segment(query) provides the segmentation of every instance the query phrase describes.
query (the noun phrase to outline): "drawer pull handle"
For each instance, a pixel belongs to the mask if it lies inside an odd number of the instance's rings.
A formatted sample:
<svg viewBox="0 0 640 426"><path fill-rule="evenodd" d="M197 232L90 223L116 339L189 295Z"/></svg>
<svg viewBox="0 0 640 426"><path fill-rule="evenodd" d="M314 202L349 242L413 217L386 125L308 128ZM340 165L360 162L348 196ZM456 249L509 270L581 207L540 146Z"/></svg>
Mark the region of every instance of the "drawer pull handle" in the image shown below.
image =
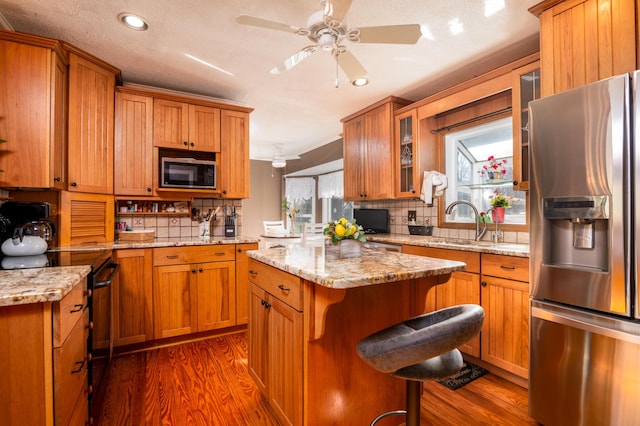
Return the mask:
<svg viewBox="0 0 640 426"><path fill-rule="evenodd" d="M178 259L179 256L177 255L167 255L166 257L169 259Z"/></svg>
<svg viewBox="0 0 640 426"><path fill-rule="evenodd" d="M515 267L511 266L501 265L500 268L504 270L508 270L511 271L515 270Z"/></svg>
<svg viewBox="0 0 640 426"><path fill-rule="evenodd" d="M227 253L223 252L216 252L215 255L218 256L223 256Z"/></svg>
<svg viewBox="0 0 640 426"><path fill-rule="evenodd" d="M248 271L250 275L254 277L258 275L258 272L253 270L250 270Z"/></svg>
<svg viewBox="0 0 640 426"><path fill-rule="evenodd" d="M77 368L71 371L71 374L76 374L82 371L83 368L85 363L85 360L81 360L83 361L79 361L75 362L75 365L78 366Z"/></svg>
<svg viewBox="0 0 640 426"><path fill-rule="evenodd" d="M73 308L68 312L73 313L75 313L83 310L84 306L83 304L75 304Z"/></svg>
<svg viewBox="0 0 640 426"><path fill-rule="evenodd" d="M291 289L286 287L282 284L281 283L278 287L281 291L288 292L290 292Z"/></svg>

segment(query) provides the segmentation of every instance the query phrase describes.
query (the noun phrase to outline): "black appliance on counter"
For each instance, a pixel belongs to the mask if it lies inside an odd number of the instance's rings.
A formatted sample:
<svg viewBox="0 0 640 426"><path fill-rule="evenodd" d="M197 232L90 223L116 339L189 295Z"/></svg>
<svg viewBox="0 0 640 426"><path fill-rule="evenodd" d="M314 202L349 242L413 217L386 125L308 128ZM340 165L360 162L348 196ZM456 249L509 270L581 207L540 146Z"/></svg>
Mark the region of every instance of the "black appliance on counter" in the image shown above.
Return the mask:
<svg viewBox="0 0 640 426"><path fill-rule="evenodd" d="M389 233L389 214L387 209L366 209L356 208L354 211L354 218L357 224L363 227L365 233L374 234L382 234Z"/></svg>
<svg viewBox="0 0 640 426"><path fill-rule="evenodd" d="M111 359L113 348L113 331L110 326L112 318L111 282L120 267L112 261L112 251L104 249L93 250L88 249L69 251L49 251L41 255L25 256L0 256L0 269L27 269L41 267L74 266L89 266L91 270L87 277L87 287L88 291L87 304L83 309L88 309L89 322L94 325L89 328L87 345L89 362L86 367L88 371L89 401L89 408L91 412L91 399L97 394L100 383Z"/></svg>
<svg viewBox="0 0 640 426"><path fill-rule="evenodd" d="M49 235L42 235L46 241L50 241L56 234L55 224L48 220L51 215L50 207L49 203L44 202L4 201L0 207L0 243L14 236L15 232L23 227L28 228L28 224L46 223L51 231L46 233ZM22 235L22 230L19 234Z"/></svg>

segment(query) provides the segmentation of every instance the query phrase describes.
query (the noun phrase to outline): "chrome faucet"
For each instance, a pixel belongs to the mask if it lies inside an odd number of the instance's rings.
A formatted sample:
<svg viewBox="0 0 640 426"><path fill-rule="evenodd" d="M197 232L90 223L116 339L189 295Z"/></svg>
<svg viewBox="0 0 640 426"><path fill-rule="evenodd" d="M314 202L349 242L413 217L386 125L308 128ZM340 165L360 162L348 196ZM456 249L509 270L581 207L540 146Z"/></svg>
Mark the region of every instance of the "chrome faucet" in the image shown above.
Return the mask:
<svg viewBox="0 0 640 426"><path fill-rule="evenodd" d="M460 204L463 204L468 206L474 211L475 217L476 232L475 241L480 241L487 229L487 225L484 217L482 217L475 206L471 203L467 201L463 200L457 200L448 205L445 210L445 214L450 214L454 207ZM482 221L483 225L482 231L480 229L480 221Z"/></svg>

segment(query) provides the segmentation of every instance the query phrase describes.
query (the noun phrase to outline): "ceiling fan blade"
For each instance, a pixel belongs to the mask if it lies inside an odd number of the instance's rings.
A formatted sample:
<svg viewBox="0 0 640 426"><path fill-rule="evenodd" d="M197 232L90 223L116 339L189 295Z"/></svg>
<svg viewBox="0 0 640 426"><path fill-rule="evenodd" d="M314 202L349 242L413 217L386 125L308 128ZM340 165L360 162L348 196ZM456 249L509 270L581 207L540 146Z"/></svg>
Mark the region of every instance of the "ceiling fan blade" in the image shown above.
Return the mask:
<svg viewBox="0 0 640 426"><path fill-rule="evenodd" d="M422 34L421 29L419 24L409 24L405 25L379 26L358 28L350 30L347 36L350 41L362 43L378 43L401 44L415 44L420 38Z"/></svg>
<svg viewBox="0 0 640 426"><path fill-rule="evenodd" d="M273 68L270 72L273 74L281 74L291 69L315 52L318 48L314 45L310 45L302 49L290 57L283 61L283 63Z"/></svg>
<svg viewBox="0 0 640 426"><path fill-rule="evenodd" d="M277 22L254 17L246 15L241 15L236 18L236 22L240 24L269 29L287 32L292 33L297 33L300 29L300 28Z"/></svg>
<svg viewBox="0 0 640 426"><path fill-rule="evenodd" d="M325 0L324 15L329 16L333 19L338 21L343 22L346 15L351 5L352 0Z"/></svg>
<svg viewBox="0 0 640 426"><path fill-rule="evenodd" d="M365 76L367 72L366 70L355 57L350 51L346 51L337 56L338 64L343 71L347 76L350 81L354 81Z"/></svg>

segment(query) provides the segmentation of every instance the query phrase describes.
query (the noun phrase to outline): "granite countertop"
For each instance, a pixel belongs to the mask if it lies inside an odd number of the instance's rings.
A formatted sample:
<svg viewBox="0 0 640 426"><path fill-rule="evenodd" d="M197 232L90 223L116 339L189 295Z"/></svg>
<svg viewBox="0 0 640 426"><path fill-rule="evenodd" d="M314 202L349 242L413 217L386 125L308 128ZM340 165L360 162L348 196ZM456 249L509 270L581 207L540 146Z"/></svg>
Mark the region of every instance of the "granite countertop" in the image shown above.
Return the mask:
<svg viewBox="0 0 640 426"><path fill-rule="evenodd" d="M156 238L152 241L138 242L123 242L117 241L105 243L96 243L54 247L49 249L51 251L77 251L100 250L143 248L178 247L183 246L208 245L233 244L256 243L260 242L258 238L237 236L233 238L215 237L204 239L199 237L183 238L179 237L167 238Z"/></svg>
<svg viewBox="0 0 640 426"><path fill-rule="evenodd" d="M487 241L476 241L449 239L438 237L412 235L392 234L376 234L367 236L367 241L401 245L405 244L408 245L466 251L523 257L529 257L529 244L511 243L494 243Z"/></svg>
<svg viewBox="0 0 640 426"><path fill-rule="evenodd" d="M67 267L23 269L0 271L0 306L6 306L35 303L59 301L70 292L72 288L90 273L90 266L71 266Z"/></svg>
<svg viewBox="0 0 640 426"><path fill-rule="evenodd" d="M461 262L362 248L360 257L334 260L330 260L325 257L324 247L304 247L299 244L295 244L288 247L248 251L247 255L251 258L325 287L344 289L392 282L410 279L441 275L465 269L466 265Z"/></svg>

